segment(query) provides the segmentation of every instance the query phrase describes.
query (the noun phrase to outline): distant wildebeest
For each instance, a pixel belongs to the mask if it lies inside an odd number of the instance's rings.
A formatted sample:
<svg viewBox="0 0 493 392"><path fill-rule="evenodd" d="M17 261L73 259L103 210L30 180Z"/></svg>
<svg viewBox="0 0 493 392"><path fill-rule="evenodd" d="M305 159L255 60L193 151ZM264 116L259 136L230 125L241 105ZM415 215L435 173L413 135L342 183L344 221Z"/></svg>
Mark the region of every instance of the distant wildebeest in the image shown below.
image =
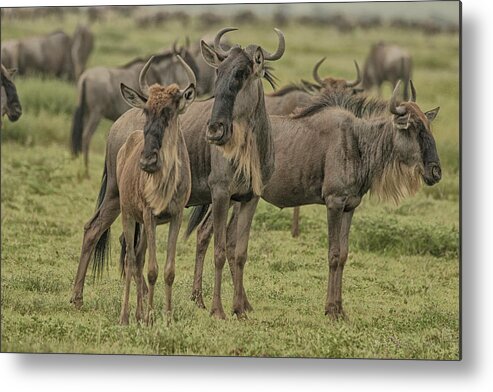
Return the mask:
<svg viewBox="0 0 493 392"><path fill-rule="evenodd" d="M439 107L424 113L416 103L416 92L411 81L412 101L397 103L400 80L392 95L389 105L384 102L361 95L350 95L346 93L326 94L294 116L271 116L272 129L276 164L274 173L266 184L261 196L266 201L280 208L309 204L323 204L327 209L329 251L328 255L329 273L325 314L333 318L345 317L342 302L342 275L348 255L350 226L354 211L359 205L364 195L369 192L377 197L397 203L403 198L417 192L423 180L430 187L441 180L441 168L435 142L430 127L438 112ZM228 247L234 248L242 228L238 225L237 218L234 213L227 232ZM192 214L187 233L191 232L199 223L207 206L200 206ZM195 283L202 280L203 258L197 257L202 264L195 267L194 290L202 290ZM235 258L235 254L229 250L228 257ZM208 226L204 221L199 230ZM386 113L381 113L384 106L388 108ZM206 249L197 249L204 253ZM229 264L237 265L237 261Z"/></svg>
<svg viewBox="0 0 493 392"><path fill-rule="evenodd" d="M324 91L328 93L348 89L352 89L353 93L364 91L360 88L355 87L362 82L359 67L355 60L357 78L353 81L331 77L321 78L318 71L321 64L325 61L325 56L315 64L312 73L315 83L311 82L303 81L299 84L290 84L272 93L266 95L266 107L269 115L286 115L292 113L297 107L301 107L311 102L314 94L318 94Z"/></svg>
<svg viewBox="0 0 493 392"><path fill-rule="evenodd" d="M14 66L18 68L19 75L34 74L38 74L44 76L53 76L63 78L70 80L76 80L84 68L93 46L94 37L87 27L82 26L78 26L72 38L62 31L56 31L44 36L23 38L23 39L7 41L2 44L2 57L5 56L8 66Z"/></svg>
<svg viewBox="0 0 493 392"><path fill-rule="evenodd" d="M177 116L184 113L195 98L195 89L196 81L192 69L177 55L190 80L188 86L182 90L175 84L164 86L156 84L149 87L145 79L145 74L151 63L152 58L147 62L142 71L143 87L140 93L121 83L121 91L124 98L131 106L143 110L146 120L143 129L132 132L117 154L117 166L116 171L125 245L124 269L125 273L125 286L119 323L125 325L129 323L129 295L131 279L134 278L137 284L137 297L136 320L140 321L143 317L143 298L144 292L142 275L144 258L137 258L134 240L137 231L143 225L139 241L145 241L149 249L148 272L149 279L148 300L148 308L145 318L148 323L152 322L154 289L158 274L158 267L156 253L156 224L170 223L167 245L167 256L164 274L166 299L165 304L165 312L170 316L172 308L172 286L175 274L175 265L176 245L182 220L183 210L189 198L191 187L191 177L188 153Z"/></svg>
<svg viewBox="0 0 493 392"><path fill-rule="evenodd" d="M1 129L1 118L6 114L10 121L14 122L18 120L22 113L22 109L18 95L17 90L13 82L13 76L16 70L9 70L5 68L3 64L1 64L0 81L0 91L1 93L0 98L1 106L0 127Z"/></svg>
<svg viewBox="0 0 493 392"><path fill-rule="evenodd" d="M265 109L262 79L269 71L265 69L264 61L276 61L283 55L285 48L284 34L276 29L279 41L278 48L273 54L257 45L250 45L243 49L237 45L226 51L220 45L221 37L226 33L237 29L225 28L217 33L212 47L202 41L202 52L207 62L217 70L217 78L214 91L214 98L199 102L195 101L181 118L182 130L189 154L192 179L192 189L187 206L212 204L214 225L215 267L214 293L211 314L219 318L225 318L221 296L222 271L226 260L225 254L226 226L230 199L241 202L238 215L239 234L235 253L237 262L233 311L241 318L250 305L243 301L243 270L246 260L251 219L259 198L253 197L261 193L263 185L267 183L274 169L273 143L270 123ZM119 197L116 179L116 159L118 152L130 133L144 125L144 117L141 110L130 109L113 124L108 137L106 149L105 169L96 212L84 228L84 235L79 265L75 279L71 301L78 308L83 303L83 288L89 262L93 254L95 266L105 259L105 248L102 243L108 243L109 227L119 215ZM137 248L145 250L145 245L138 241Z"/></svg>
<svg viewBox="0 0 493 392"><path fill-rule="evenodd" d="M363 79L362 86L364 90L369 90L372 86L377 86L379 95L381 95L381 86L385 81L389 81L393 88L398 80L402 80L404 85L404 90L403 94L404 100L409 100L409 92L408 87L412 72L412 61L411 56L408 51L396 45L386 43L382 42L378 42L372 46L364 64Z"/></svg>
<svg viewBox="0 0 493 392"><path fill-rule="evenodd" d="M94 67L87 70L80 77L78 83L78 105L73 117L71 135L71 145L72 153L76 156L82 152L84 157L85 171L88 176L88 158L90 142L99 122L104 118L114 121L130 108L121 95L119 88L119 82L123 83L134 89L138 88L138 80L139 74L146 61L140 57L121 67ZM163 85L167 85L175 82L181 85L186 82L187 76L177 59L173 50L169 50L161 54L154 56L154 61L148 72L148 79L151 84L156 83ZM187 50L180 50L181 55L194 72L198 79L200 74L194 59Z"/></svg>

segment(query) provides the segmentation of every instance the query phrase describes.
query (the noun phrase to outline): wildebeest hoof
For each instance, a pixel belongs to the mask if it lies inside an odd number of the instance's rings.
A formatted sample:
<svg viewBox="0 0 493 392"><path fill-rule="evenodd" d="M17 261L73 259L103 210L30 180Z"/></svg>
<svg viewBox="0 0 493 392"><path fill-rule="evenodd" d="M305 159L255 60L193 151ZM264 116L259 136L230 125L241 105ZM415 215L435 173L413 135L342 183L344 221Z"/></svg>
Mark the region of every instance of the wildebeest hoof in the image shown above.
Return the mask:
<svg viewBox="0 0 493 392"><path fill-rule="evenodd" d="M211 316L217 319L223 320L227 319L226 318L225 312L221 309L212 309L210 313Z"/></svg>
<svg viewBox="0 0 493 392"><path fill-rule="evenodd" d="M125 315L121 315L119 320L119 324L123 326L125 326L129 324L129 315L127 314Z"/></svg>
<svg viewBox="0 0 493 392"><path fill-rule="evenodd" d="M83 305L83 301L82 298L79 298L73 297L70 299L70 303L72 303L75 308L79 310L82 306Z"/></svg>
<svg viewBox="0 0 493 392"><path fill-rule="evenodd" d="M236 318L240 321L244 321L249 319L248 318L247 314L245 310L233 310L233 314L234 314L238 317Z"/></svg>
<svg viewBox="0 0 493 392"><path fill-rule="evenodd" d="M343 320L347 320L347 316L342 308L334 304L329 304L326 309L325 314L327 316L332 320L334 321Z"/></svg>
<svg viewBox="0 0 493 392"><path fill-rule="evenodd" d="M206 309L206 307L204 303L202 294L200 291L196 290L194 290L191 295L190 299L194 302L195 302L196 306L201 309Z"/></svg>

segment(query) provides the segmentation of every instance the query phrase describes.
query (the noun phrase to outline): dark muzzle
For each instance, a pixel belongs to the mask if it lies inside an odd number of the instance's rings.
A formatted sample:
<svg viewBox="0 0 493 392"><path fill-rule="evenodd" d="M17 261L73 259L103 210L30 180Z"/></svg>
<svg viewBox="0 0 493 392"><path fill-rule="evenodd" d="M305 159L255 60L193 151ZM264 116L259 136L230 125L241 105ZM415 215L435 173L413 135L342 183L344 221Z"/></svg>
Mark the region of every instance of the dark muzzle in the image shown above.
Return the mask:
<svg viewBox="0 0 493 392"><path fill-rule="evenodd" d="M231 134L230 129L231 125L227 125L223 122L217 121L219 122L209 123L206 134L208 142L211 144L222 145L226 144L229 139Z"/></svg>
<svg viewBox="0 0 493 392"><path fill-rule="evenodd" d="M424 179L425 183L429 186L431 186L437 183L441 180L442 176L440 164L438 163L429 163L425 168Z"/></svg>
<svg viewBox="0 0 493 392"><path fill-rule="evenodd" d="M14 122L18 120L22 114L22 109L20 105L14 105L8 110L7 115L10 121Z"/></svg>
<svg viewBox="0 0 493 392"><path fill-rule="evenodd" d="M148 173L153 173L157 171L160 167L160 163L157 150L155 150L149 154L145 156L142 154L140 161L140 165L141 169Z"/></svg>

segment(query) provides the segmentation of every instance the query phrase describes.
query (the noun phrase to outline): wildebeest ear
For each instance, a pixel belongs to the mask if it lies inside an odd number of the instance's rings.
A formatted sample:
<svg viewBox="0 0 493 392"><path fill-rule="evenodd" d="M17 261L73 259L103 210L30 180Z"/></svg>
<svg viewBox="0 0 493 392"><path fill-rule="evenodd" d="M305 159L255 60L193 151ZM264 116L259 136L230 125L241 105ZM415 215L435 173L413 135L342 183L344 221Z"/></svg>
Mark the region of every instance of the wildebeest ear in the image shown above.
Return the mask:
<svg viewBox="0 0 493 392"><path fill-rule="evenodd" d="M254 74L258 74L261 78L263 75L264 55L262 49L258 46L253 56L253 68Z"/></svg>
<svg viewBox="0 0 493 392"><path fill-rule="evenodd" d="M17 69L15 68L10 68L12 69L7 69L7 71L9 75L10 79L11 78L17 73Z"/></svg>
<svg viewBox="0 0 493 392"><path fill-rule="evenodd" d="M440 108L441 107L438 107L424 113L425 115L428 119L430 123L435 119L437 115Z"/></svg>
<svg viewBox="0 0 493 392"><path fill-rule="evenodd" d="M179 110L182 114L190 104L195 100L196 94L196 89L194 84L191 84L183 91L179 106Z"/></svg>
<svg viewBox="0 0 493 392"><path fill-rule="evenodd" d="M201 53L204 60L208 65L214 68L218 68L218 67L221 62L217 54L205 41L201 40L200 45L201 43Z"/></svg>
<svg viewBox="0 0 493 392"><path fill-rule="evenodd" d="M129 105L133 107L142 109L144 108L147 101L147 98L140 94L136 91L122 83L120 85L121 94L124 99Z"/></svg>

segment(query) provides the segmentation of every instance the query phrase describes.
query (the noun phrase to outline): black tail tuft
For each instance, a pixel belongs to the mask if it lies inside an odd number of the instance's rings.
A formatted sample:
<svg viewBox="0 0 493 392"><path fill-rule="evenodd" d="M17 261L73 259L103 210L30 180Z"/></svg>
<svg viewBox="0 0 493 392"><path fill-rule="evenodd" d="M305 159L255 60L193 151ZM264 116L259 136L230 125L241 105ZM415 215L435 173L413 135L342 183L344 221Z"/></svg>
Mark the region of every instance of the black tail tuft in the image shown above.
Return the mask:
<svg viewBox="0 0 493 392"><path fill-rule="evenodd" d="M199 225L204 219L210 209L210 205L201 205L193 208L192 212L189 219L186 231L183 238L187 239Z"/></svg>
<svg viewBox="0 0 493 392"><path fill-rule="evenodd" d="M126 245L126 241L123 232L120 236L121 251L120 254L120 267L121 277L124 278L125 276L125 267ZM136 223L135 228L134 244L134 248L137 249L141 236L141 225L138 223Z"/></svg>
<svg viewBox="0 0 493 392"><path fill-rule="evenodd" d="M94 278L98 277L99 278L101 277L104 269L104 265L107 264L111 249L110 248L111 241L110 240L110 228L108 228L101 236L96 245L94 253L93 264L93 274ZM102 203L106 193L107 183L107 177L106 162L105 164L101 184L100 190L97 201L96 206L96 210L100 207Z"/></svg>
<svg viewBox="0 0 493 392"><path fill-rule="evenodd" d="M82 83L82 89L78 107L77 107L73 117L72 123L71 138L71 150L74 156L78 156L82 150L83 123L84 112L85 108L85 79Z"/></svg>

